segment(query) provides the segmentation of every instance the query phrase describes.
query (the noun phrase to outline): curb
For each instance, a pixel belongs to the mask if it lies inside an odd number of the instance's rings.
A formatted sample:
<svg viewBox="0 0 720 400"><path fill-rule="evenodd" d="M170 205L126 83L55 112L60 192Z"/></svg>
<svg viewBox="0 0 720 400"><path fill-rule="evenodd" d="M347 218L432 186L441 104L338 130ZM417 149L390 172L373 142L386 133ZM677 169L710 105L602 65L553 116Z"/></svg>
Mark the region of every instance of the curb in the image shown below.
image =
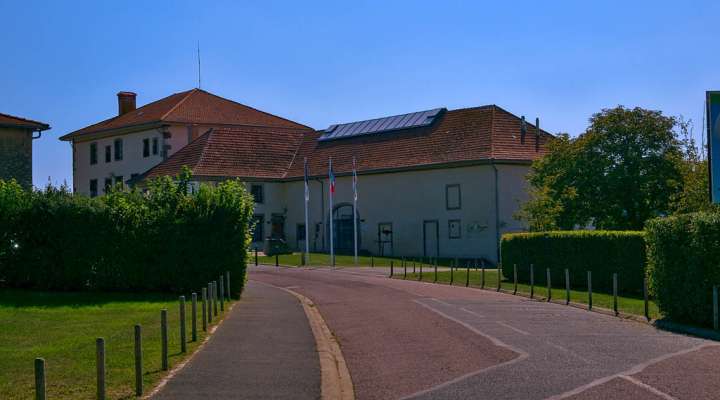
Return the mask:
<svg viewBox="0 0 720 400"><path fill-rule="evenodd" d="M318 309L310 299L290 289L261 282L260 283L286 291L296 297L302 305L315 338L317 350L319 357L321 373L321 400L355 400L355 395L351 377L338 342L328 327Z"/></svg>

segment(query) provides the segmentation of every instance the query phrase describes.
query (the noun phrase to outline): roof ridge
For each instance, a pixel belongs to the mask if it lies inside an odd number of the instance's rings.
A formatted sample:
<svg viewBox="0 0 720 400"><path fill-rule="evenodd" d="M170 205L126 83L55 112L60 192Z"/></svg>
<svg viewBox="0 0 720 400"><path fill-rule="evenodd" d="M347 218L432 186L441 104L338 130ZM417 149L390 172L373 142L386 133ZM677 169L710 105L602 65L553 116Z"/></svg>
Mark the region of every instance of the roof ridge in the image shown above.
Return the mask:
<svg viewBox="0 0 720 400"><path fill-rule="evenodd" d="M193 89L199 91L200 91L211 96L245 107L260 113L280 119L284 121L290 122L306 128L313 129L313 128L308 126L286 118L255 108L231 99L225 98L210 92L200 89Z"/></svg>
<svg viewBox="0 0 720 400"><path fill-rule="evenodd" d="M159 118L160 121L164 121L167 116L174 111L185 101L200 89L194 88L190 90L188 90L186 95L165 113Z"/></svg>

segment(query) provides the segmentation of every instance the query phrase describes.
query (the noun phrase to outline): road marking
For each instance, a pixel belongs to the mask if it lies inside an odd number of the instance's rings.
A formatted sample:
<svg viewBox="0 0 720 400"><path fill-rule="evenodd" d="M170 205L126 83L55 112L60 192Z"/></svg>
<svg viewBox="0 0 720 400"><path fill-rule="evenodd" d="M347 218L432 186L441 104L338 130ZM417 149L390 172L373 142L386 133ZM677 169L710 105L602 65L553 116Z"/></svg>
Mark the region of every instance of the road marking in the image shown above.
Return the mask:
<svg viewBox="0 0 720 400"><path fill-rule="evenodd" d="M435 298L429 298L429 300L442 304L446 306L452 307L453 305L449 303L439 300Z"/></svg>
<svg viewBox="0 0 720 400"><path fill-rule="evenodd" d="M468 324L426 304L419 300L413 300L414 302L447 319L461 325L474 333L484 337L489 340L495 345L509 350L515 352L518 356L505 362L488 367L466 374L454 379L442 383L424 390L416 392L401 398L401 400L408 399L435 391L480 374L489 371L513 364L523 360L529 357L528 353L511 345L507 344L496 338L487 334ZM441 302L436 299L429 299Z"/></svg>
<svg viewBox="0 0 720 400"><path fill-rule="evenodd" d="M567 353L573 356L586 363L587 364L591 364L593 363L589 360L581 356L575 352L549 341L546 341L547 344L557 349Z"/></svg>
<svg viewBox="0 0 720 400"><path fill-rule="evenodd" d="M500 325L510 329L518 333L528 336L530 335L530 333L512 326L502 321L496 321L496 323Z"/></svg>
<svg viewBox="0 0 720 400"><path fill-rule="evenodd" d="M560 400L583 392L589 389L606 383L615 378L622 378L639 373L649 366L655 364L673 357L679 356L709 347L715 347L719 344L711 343L703 343L703 344L673 353L669 353L649 360L645 362L636 365L625 371L597 379L589 383L563 393L546 398L545 400Z"/></svg>
<svg viewBox="0 0 720 400"><path fill-rule="evenodd" d="M626 380L653 393L667 400L678 400L678 399L651 386L644 383L637 379L630 376L622 376L621 378Z"/></svg>
<svg viewBox="0 0 720 400"><path fill-rule="evenodd" d="M468 313L480 318L484 318L484 316L480 314L468 309L463 307L463 308L459 309L461 310Z"/></svg>

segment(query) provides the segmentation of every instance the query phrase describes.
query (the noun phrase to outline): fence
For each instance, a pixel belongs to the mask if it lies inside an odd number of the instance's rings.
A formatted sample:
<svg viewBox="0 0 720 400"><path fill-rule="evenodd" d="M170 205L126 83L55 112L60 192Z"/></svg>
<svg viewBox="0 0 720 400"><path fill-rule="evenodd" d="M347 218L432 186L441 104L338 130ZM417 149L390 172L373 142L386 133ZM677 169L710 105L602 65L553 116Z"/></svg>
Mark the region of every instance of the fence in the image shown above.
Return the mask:
<svg viewBox="0 0 720 400"><path fill-rule="evenodd" d="M226 271L224 275L220 275L218 280L210 282L201 291L202 295L200 304L202 321L202 330L208 333L214 318L219 316L225 309L225 301L230 301L231 290L230 285L230 272ZM108 373L106 366L106 351L104 338L96 338L96 399L101 400L106 400L106 380ZM144 395L143 380L143 361L142 326L138 324L134 327L134 353L135 395L140 396ZM35 359L34 365L35 385L35 400L45 400L47 396L46 361L40 357ZM169 361L167 309L161 309L160 314L161 348L161 369L165 371L169 370ZM180 353L187 353L187 339L186 300L185 296L180 296L178 301L179 313ZM198 342L198 326L197 322L198 314L198 296L194 291L191 295L191 342Z"/></svg>

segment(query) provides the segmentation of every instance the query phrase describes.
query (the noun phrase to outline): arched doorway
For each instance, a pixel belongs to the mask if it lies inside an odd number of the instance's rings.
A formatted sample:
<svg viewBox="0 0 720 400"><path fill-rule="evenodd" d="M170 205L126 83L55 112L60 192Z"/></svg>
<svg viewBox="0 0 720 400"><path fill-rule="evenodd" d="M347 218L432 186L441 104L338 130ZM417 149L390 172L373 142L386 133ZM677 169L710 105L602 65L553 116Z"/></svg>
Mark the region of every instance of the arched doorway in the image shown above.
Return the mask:
<svg viewBox="0 0 720 400"><path fill-rule="evenodd" d="M354 250L353 221L353 205L350 203L341 203L334 207L332 218L333 218L333 239L335 251L337 253L353 254ZM358 249L361 245L360 234L360 222L359 211L358 213L357 220L358 238ZM329 226L327 231L329 235Z"/></svg>

